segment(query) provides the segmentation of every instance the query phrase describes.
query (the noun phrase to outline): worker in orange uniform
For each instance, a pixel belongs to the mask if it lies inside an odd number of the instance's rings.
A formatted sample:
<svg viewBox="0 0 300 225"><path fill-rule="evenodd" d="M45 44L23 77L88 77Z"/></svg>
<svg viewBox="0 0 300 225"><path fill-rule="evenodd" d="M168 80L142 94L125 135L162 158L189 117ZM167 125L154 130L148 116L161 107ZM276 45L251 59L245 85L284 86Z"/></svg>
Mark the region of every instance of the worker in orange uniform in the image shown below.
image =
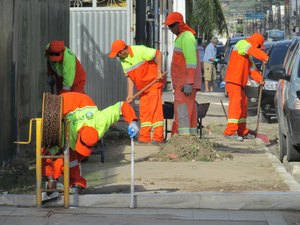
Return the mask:
<svg viewBox="0 0 300 225"><path fill-rule="evenodd" d="M252 56L266 64L269 57L263 50L264 37L260 33L256 33L246 39L238 41L235 46L230 57L225 77L226 86L226 90L228 94L229 98L228 115L228 121L226 129L224 131L224 137L238 141L243 141L243 139L252 139L256 137L250 133L249 129L247 129L246 125L248 102L247 97L245 93L245 87L247 83L249 75L257 82L263 85L263 78L252 60Z"/></svg>
<svg viewBox="0 0 300 225"><path fill-rule="evenodd" d="M47 63L48 73L48 81L51 88L56 84L56 90L58 95L62 93L71 91L72 92L76 92L85 93L84 88L86 81L86 74L83 67L73 52L68 48L64 46L64 41L57 40L53 40L47 45L46 50Z"/></svg>
<svg viewBox="0 0 300 225"><path fill-rule="evenodd" d="M125 121L129 123L128 130L129 137L135 137L139 130L136 122L137 118L133 108L132 108L128 102L119 102L101 111L97 107L91 98L85 94L73 92L69 92L61 94L63 101L63 117L69 122L70 130L70 137L69 141L70 147L70 182L71 192L78 192L82 189L86 189L86 181L82 176L80 170L80 162L91 154L93 146L101 139L112 124L118 121L121 115L123 116ZM57 179L63 174L63 159L57 159L53 161L50 159L45 159L43 163L43 175L47 177L48 181L48 188L55 189ZM50 154L55 155L60 153L61 149L57 146L53 146L48 149L44 149L45 154Z"/></svg>
<svg viewBox="0 0 300 225"><path fill-rule="evenodd" d="M202 77L200 60L197 51L197 43L194 35L196 32L184 23L182 14L177 12L173 12L168 15L164 24L168 26L172 33L176 35L175 43L171 65L171 75L174 92L174 112L175 118L172 129L172 134L188 135L197 133L197 115L195 103L196 92L201 89L201 77Z"/></svg>
<svg viewBox="0 0 300 225"><path fill-rule="evenodd" d="M124 71L125 76L127 76L127 89L128 87L127 101L132 101L134 84L137 90L140 90L153 81L157 79L157 82L143 92L139 98L139 117L141 125L138 139L138 143L147 144L151 143L156 145L162 143L164 139L164 130L162 100L162 90L163 86L162 71L162 53L158 50L141 45L136 45L128 46L123 40L117 40L112 43L111 53L110 51L109 56L111 58L117 57L119 58ZM151 131L153 128L153 134L151 138Z"/></svg>

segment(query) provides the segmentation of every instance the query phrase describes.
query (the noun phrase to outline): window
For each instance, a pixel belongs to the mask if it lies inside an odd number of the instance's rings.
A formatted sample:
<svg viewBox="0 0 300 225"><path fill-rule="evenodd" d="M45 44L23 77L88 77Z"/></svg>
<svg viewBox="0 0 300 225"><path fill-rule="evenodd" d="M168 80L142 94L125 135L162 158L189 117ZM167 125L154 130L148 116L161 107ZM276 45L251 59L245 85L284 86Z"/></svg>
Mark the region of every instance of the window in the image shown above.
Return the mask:
<svg viewBox="0 0 300 225"><path fill-rule="evenodd" d="M126 0L70 0L70 7L93 7L93 5L96 5L98 7L127 7Z"/></svg>

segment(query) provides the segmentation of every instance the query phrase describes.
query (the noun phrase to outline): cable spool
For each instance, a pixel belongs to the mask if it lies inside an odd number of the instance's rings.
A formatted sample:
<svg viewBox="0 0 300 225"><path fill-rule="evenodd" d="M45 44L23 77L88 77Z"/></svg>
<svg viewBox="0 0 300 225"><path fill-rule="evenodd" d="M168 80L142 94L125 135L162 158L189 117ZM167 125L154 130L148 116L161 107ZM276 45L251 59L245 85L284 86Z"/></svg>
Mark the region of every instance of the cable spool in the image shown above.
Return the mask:
<svg viewBox="0 0 300 225"><path fill-rule="evenodd" d="M42 115L42 124L43 122L42 129L42 147L44 148L48 148L56 145L62 148L62 97L58 95L53 95L49 93L45 93L43 94Z"/></svg>

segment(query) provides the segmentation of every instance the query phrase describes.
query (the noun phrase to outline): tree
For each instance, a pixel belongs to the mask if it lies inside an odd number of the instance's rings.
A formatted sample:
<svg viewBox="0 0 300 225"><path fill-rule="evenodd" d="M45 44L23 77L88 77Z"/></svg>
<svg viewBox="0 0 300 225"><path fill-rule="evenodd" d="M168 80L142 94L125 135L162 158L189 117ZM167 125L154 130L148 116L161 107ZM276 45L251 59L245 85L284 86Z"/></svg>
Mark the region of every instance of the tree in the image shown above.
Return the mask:
<svg viewBox="0 0 300 225"><path fill-rule="evenodd" d="M199 26L203 39L205 36L205 39L210 40L211 36L216 32L220 34L224 34L225 33L228 37L228 30L225 17L220 3L219 0L194 0L192 4L193 4L193 9L191 21L191 26L195 27Z"/></svg>

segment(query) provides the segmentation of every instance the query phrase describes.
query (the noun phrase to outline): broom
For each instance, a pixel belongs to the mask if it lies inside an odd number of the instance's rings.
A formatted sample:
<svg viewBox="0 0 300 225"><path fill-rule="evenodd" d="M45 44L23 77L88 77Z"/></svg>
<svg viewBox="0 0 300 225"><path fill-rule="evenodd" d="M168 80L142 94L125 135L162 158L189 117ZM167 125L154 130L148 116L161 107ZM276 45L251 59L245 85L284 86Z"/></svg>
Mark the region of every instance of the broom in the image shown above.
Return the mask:
<svg viewBox="0 0 300 225"><path fill-rule="evenodd" d="M256 138L261 139L264 143L268 143L269 141L269 140L268 136L264 134L258 133L259 127L260 114L261 104L262 95L263 85L260 85L259 88L258 107L257 110L257 115L256 128L253 133L254 134Z"/></svg>

